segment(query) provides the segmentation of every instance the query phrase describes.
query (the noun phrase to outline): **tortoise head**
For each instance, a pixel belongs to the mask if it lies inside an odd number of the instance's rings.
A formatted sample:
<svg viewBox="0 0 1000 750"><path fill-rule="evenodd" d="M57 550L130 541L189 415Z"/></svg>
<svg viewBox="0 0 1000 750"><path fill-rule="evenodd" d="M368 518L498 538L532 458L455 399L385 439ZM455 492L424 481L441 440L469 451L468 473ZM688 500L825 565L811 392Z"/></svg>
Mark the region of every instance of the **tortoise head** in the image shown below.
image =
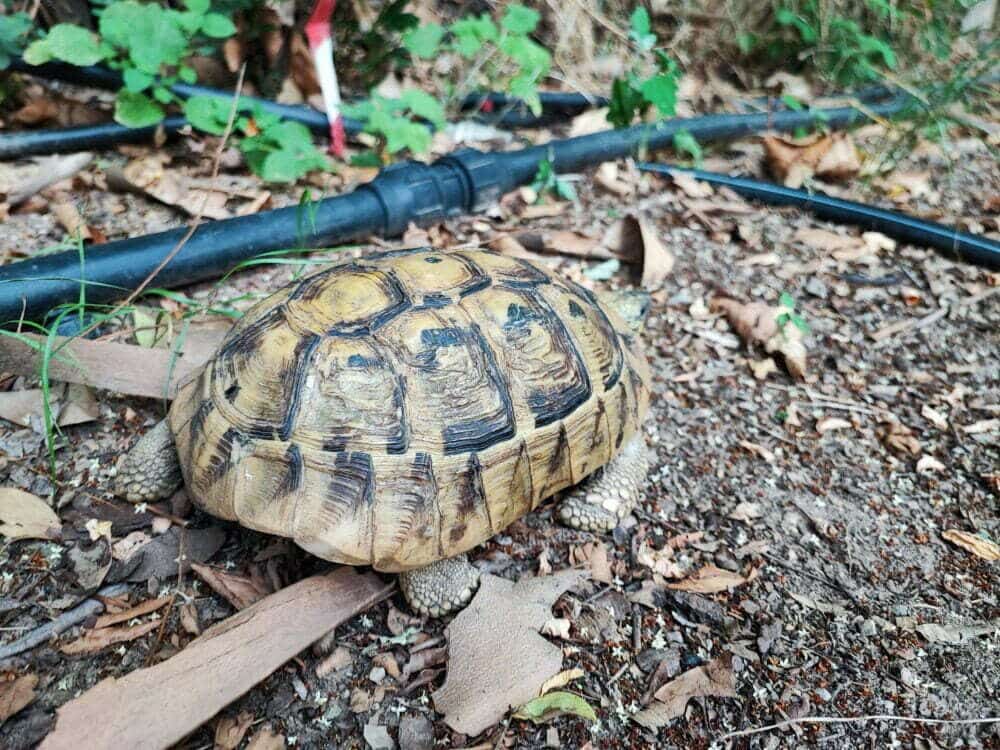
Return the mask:
<svg viewBox="0 0 1000 750"><path fill-rule="evenodd" d="M638 332L642 330L647 315L651 305L651 294L641 290L616 290L603 292L599 296L600 301L608 307L614 310L622 317L633 332Z"/></svg>

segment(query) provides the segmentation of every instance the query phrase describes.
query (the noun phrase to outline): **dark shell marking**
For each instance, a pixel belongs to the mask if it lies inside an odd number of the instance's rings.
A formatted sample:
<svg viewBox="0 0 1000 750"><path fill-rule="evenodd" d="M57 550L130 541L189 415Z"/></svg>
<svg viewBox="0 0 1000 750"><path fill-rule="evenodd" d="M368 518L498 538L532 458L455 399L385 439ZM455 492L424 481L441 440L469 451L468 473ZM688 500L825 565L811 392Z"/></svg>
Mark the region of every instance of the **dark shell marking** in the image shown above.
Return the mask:
<svg viewBox="0 0 1000 750"><path fill-rule="evenodd" d="M648 399L648 373L637 343L625 339L591 292L521 260L479 250L448 253L418 249L369 256L330 268L286 287L251 310L234 328L200 378L185 386L170 415L191 496L206 510L260 530L292 537L307 549L328 559L392 570L412 568L468 549L610 459L637 429Z"/></svg>

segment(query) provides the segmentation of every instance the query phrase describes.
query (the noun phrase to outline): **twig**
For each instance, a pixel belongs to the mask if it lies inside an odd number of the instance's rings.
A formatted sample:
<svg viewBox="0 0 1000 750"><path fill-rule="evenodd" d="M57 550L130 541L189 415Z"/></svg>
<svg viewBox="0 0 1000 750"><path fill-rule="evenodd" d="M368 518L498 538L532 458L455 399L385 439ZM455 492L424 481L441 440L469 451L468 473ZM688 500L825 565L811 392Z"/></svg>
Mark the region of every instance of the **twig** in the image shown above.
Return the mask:
<svg viewBox="0 0 1000 750"><path fill-rule="evenodd" d="M65 612L55 619L38 627L28 634L17 640L0 648L0 659L4 659L21 653L45 642L55 636L93 616L97 615L104 611L105 607L104 603L96 598L89 598L69 611ZM95 596L106 597L114 597L126 593L128 589L128 584L116 584L99 590Z"/></svg>
<svg viewBox="0 0 1000 750"><path fill-rule="evenodd" d="M1000 287L993 287L977 294L969 296L945 306L921 318L903 321L874 332L871 336L876 341L872 348L879 348L887 345L901 334L921 329L930 326L951 312L966 306L974 305L1000 293Z"/></svg>
<svg viewBox="0 0 1000 750"><path fill-rule="evenodd" d="M722 741L733 738L768 732L773 730L804 723L831 724L862 723L872 721L893 721L926 724L951 725L959 725L1000 723L1000 717L994 717L979 719L937 719L878 714L853 717L803 717L791 719L760 727L731 732L719 737L716 741Z"/></svg>

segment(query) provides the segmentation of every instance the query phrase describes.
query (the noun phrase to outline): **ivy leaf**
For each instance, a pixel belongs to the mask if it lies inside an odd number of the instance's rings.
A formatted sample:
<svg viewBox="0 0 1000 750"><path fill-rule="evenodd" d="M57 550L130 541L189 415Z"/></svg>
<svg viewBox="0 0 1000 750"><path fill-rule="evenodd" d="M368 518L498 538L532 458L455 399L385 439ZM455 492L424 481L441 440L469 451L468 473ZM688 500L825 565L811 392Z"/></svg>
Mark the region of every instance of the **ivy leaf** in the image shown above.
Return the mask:
<svg viewBox="0 0 1000 750"><path fill-rule="evenodd" d="M406 32L403 36L403 44L416 58L429 59L435 56L439 50L440 43L444 35L444 30L442 25L431 23Z"/></svg>
<svg viewBox="0 0 1000 750"><path fill-rule="evenodd" d="M675 114L677 97L678 81L675 75L658 74L642 82L640 86L640 91L644 99L655 106L662 116L671 116Z"/></svg>
<svg viewBox="0 0 1000 750"><path fill-rule="evenodd" d="M431 95L419 89L408 89L402 92L401 100L416 116L426 119L440 129L445 127L445 114L441 103Z"/></svg>
<svg viewBox="0 0 1000 750"><path fill-rule="evenodd" d="M130 128L147 127L159 123L164 117L164 111L162 107L143 93L130 92L126 89L121 89L116 98L114 120L120 124Z"/></svg>
<svg viewBox="0 0 1000 750"><path fill-rule="evenodd" d="M101 34L106 42L117 48L126 50L133 64L142 71L154 75L160 72L161 65L178 65L188 51L188 38L181 27L180 18L184 15L152 4L142 5L131 0L110 4L102 14L99 25Z"/></svg>
<svg viewBox="0 0 1000 750"><path fill-rule="evenodd" d="M139 70L129 67L123 71L123 80L126 89L133 93L138 93L143 91L153 84L155 77Z"/></svg>
<svg viewBox="0 0 1000 750"><path fill-rule="evenodd" d="M224 15L217 13L207 13L201 22L200 28L202 33L209 37L221 39L230 37L236 33L236 28L232 21Z"/></svg>
<svg viewBox="0 0 1000 750"><path fill-rule="evenodd" d="M55 59L79 66L93 65L104 58L104 54L95 35L82 27L66 23L53 26L45 38L32 43L25 52L25 59L31 64L39 64Z"/></svg>
<svg viewBox="0 0 1000 750"><path fill-rule="evenodd" d="M630 29L629 36L639 47L643 51L647 51L653 48L657 41L656 35L651 32L651 21L647 10L642 6L638 6L633 12L630 18Z"/></svg>
<svg viewBox="0 0 1000 750"><path fill-rule="evenodd" d="M455 47L462 56L470 58L477 54L486 42L496 42L499 36L499 31L488 15L484 14L479 17L471 17L462 19L451 25L450 30L455 39Z"/></svg>
<svg viewBox="0 0 1000 750"><path fill-rule="evenodd" d="M513 714L513 718L529 720L536 724L546 723L559 716L567 714L577 716L591 722L596 721L597 717L592 707L582 697L567 691L553 691L532 700L522 706Z"/></svg>
<svg viewBox="0 0 1000 750"><path fill-rule="evenodd" d="M184 104L184 113L191 125L204 132L215 135L220 135L224 134L228 120L231 104L219 97L205 96L196 96L188 99Z"/></svg>
<svg viewBox="0 0 1000 750"><path fill-rule="evenodd" d="M30 17L25 13L20 12L0 17L0 71L9 65L12 56L20 53L23 49L24 39L31 27L32 23Z"/></svg>
<svg viewBox="0 0 1000 750"><path fill-rule="evenodd" d="M508 7L501 21L501 25L504 29L513 34L530 34L536 27L540 18L540 14L534 10L519 4L513 4Z"/></svg>

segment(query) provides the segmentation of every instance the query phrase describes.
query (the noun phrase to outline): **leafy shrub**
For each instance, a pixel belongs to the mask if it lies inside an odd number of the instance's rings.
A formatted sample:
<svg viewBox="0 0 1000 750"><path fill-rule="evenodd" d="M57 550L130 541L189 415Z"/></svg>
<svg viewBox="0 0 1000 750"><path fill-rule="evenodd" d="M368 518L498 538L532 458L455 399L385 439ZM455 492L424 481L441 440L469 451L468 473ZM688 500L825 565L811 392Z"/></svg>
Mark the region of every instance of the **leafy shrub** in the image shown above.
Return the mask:
<svg viewBox="0 0 1000 750"><path fill-rule="evenodd" d="M644 115L653 106L661 117L669 117L675 113L678 86L681 72L676 62L662 50L656 49L657 37L652 31L650 17L645 8L638 6L631 15L629 37L637 51L629 71L613 81L608 116L608 121L616 127L625 127Z"/></svg>

